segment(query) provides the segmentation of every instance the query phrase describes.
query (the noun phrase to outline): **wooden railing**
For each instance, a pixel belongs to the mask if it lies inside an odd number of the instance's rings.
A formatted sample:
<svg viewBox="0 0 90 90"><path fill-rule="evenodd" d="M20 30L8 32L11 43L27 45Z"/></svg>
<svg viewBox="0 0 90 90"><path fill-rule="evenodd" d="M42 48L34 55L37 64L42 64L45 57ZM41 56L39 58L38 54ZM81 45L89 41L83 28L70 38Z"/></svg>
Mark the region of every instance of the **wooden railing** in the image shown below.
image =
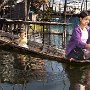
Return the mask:
<svg viewBox="0 0 90 90"><path fill-rule="evenodd" d="M65 47L66 43L66 30L68 29L66 29L69 24L70 26L70 23L66 23L54 22L45 22L35 21L37 22L29 21L15 20L4 19L0 19L0 25L2 30L4 31L13 33L15 31L17 33L18 33L18 29L24 28L26 30L27 36L30 35L34 35L36 32L36 25L40 25L41 29L40 32L42 35L43 41L42 41L44 44L44 34L58 34L62 36L62 43L63 45L61 46ZM52 25L56 26L54 25L59 25L63 27L63 31L62 29L63 32L51 32L46 29L45 26L50 26ZM33 27L32 29L32 25L34 25Z"/></svg>

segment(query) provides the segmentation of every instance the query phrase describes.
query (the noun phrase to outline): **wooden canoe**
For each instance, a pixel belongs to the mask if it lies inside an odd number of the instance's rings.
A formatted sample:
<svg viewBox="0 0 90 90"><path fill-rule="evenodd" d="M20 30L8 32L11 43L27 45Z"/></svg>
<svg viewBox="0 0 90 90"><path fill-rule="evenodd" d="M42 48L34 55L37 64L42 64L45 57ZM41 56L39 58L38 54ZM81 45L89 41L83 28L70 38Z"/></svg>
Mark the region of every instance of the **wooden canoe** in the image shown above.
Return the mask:
<svg viewBox="0 0 90 90"><path fill-rule="evenodd" d="M75 64L73 63L77 64L75 63L80 64L86 64L90 63L90 61L88 60L78 60L72 61L68 60L65 58L65 54L63 49L58 49L48 45L43 45L43 44L32 41L29 41L29 48L22 47L14 43L10 42L0 39L0 49L2 49L12 51L18 51L18 53L21 53L33 55L37 57L43 58L44 59L55 60L59 62L70 64L70 63Z"/></svg>

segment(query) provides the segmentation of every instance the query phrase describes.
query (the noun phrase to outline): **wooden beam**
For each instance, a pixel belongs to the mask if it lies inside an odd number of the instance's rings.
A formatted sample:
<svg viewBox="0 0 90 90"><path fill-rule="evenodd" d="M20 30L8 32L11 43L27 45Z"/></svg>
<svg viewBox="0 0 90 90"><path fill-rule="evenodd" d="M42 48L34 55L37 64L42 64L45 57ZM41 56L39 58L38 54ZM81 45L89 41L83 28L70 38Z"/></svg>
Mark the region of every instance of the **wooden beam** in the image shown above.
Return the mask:
<svg viewBox="0 0 90 90"><path fill-rule="evenodd" d="M25 0L25 21L27 21L27 16L28 18L27 11L27 0Z"/></svg>

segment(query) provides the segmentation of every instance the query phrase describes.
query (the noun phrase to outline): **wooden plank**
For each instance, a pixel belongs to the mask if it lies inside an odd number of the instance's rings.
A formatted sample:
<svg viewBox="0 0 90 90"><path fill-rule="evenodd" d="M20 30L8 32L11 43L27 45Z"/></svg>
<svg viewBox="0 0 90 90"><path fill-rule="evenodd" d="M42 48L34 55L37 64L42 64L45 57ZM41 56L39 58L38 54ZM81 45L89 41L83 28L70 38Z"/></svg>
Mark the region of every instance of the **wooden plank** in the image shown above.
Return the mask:
<svg viewBox="0 0 90 90"><path fill-rule="evenodd" d="M36 21L26 21L18 20L14 20L6 19L4 23L11 24L21 24L19 23L24 24L28 24L26 25L31 24L46 25L70 25L72 23L66 23L54 22L48 22Z"/></svg>

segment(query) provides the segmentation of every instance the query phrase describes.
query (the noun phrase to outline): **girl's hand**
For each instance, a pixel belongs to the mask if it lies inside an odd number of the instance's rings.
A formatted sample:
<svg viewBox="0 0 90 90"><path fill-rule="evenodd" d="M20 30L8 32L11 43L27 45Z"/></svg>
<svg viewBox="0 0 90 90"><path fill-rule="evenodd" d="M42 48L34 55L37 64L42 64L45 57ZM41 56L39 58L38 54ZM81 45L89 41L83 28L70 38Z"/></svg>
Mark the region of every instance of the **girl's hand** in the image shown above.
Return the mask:
<svg viewBox="0 0 90 90"><path fill-rule="evenodd" d="M90 48L90 44L86 44L86 48Z"/></svg>

